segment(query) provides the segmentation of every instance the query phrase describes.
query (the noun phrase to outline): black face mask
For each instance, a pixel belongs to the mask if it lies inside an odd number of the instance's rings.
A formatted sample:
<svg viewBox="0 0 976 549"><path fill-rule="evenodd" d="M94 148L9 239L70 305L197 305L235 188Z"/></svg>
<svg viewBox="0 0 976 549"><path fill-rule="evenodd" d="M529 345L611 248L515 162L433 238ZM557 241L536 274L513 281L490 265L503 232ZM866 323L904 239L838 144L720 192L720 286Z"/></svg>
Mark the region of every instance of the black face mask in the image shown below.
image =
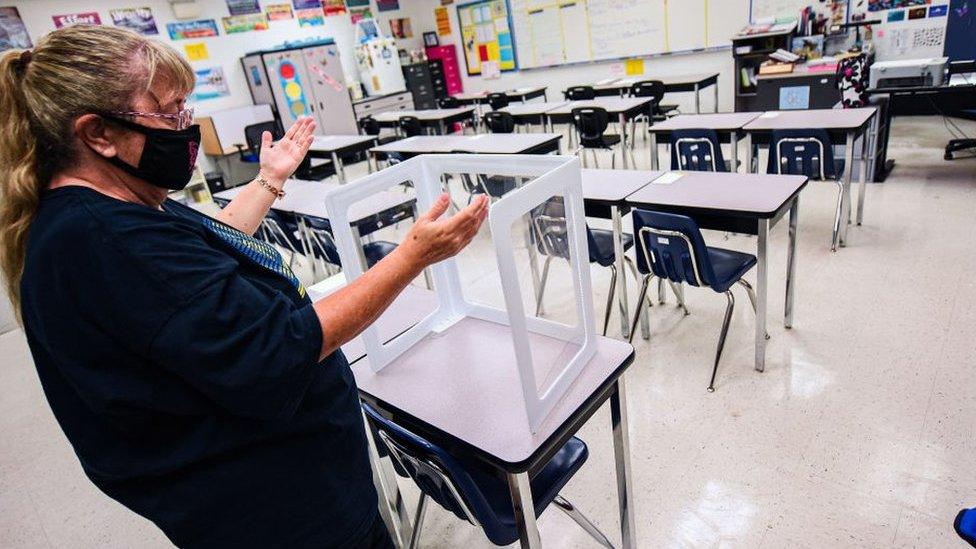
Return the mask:
<svg viewBox="0 0 976 549"><path fill-rule="evenodd" d="M200 127L196 124L182 130L151 128L121 118L102 116L126 128L139 132L145 136L145 142L137 168L114 156L106 159L124 171L155 186L171 190L183 190L190 181L195 165L201 139Z"/></svg>

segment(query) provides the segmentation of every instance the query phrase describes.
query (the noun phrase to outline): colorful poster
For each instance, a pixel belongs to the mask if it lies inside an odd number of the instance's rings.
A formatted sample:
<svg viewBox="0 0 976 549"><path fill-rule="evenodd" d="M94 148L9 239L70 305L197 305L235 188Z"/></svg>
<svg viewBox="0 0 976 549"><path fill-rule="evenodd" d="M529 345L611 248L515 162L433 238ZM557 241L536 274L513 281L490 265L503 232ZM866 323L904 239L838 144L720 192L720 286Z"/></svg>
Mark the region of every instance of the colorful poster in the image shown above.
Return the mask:
<svg viewBox="0 0 976 549"><path fill-rule="evenodd" d="M178 40L210 37L214 37L219 35L217 24L213 19L200 20L180 22L175 22L167 23L167 31L171 40Z"/></svg>
<svg viewBox="0 0 976 549"><path fill-rule="evenodd" d="M908 20L922 19L926 18L927 10L925 7L919 7L917 8L912 8L908 10Z"/></svg>
<svg viewBox="0 0 976 549"><path fill-rule="evenodd" d="M16 7L0 7L0 51L14 48L25 49L33 47L29 34L22 20Z"/></svg>
<svg viewBox="0 0 976 549"><path fill-rule="evenodd" d="M130 8L111 10L110 15L113 25L130 29L135 31L143 35L158 35L159 33L151 8L147 7Z"/></svg>
<svg viewBox="0 0 976 549"><path fill-rule="evenodd" d="M482 64L486 62L497 62L499 71L517 70L517 64L506 0L482 0L457 6L457 10L463 49L468 75L482 75Z"/></svg>
<svg viewBox="0 0 976 549"><path fill-rule="evenodd" d="M268 21L263 13L225 17L221 19L224 28L225 34L230 34L244 32L259 31L268 30Z"/></svg>
<svg viewBox="0 0 976 549"><path fill-rule="evenodd" d="M370 3L369 0L346 0L346 4L348 8L354 8L369 7Z"/></svg>
<svg viewBox="0 0 976 549"><path fill-rule="evenodd" d="M272 4L266 6L265 10L266 16L269 21L276 21L293 19L293 14L291 4Z"/></svg>
<svg viewBox="0 0 976 549"><path fill-rule="evenodd" d="M96 12L85 12L83 13L56 15L52 16L56 28L61 28L80 24L95 25L101 25L100 15Z"/></svg>
<svg viewBox="0 0 976 549"><path fill-rule="evenodd" d="M931 19L931 17L947 17L949 5L938 5L929 7L928 15Z"/></svg>
<svg viewBox="0 0 976 549"><path fill-rule="evenodd" d="M222 67L213 67L209 68L195 70L196 82L190 101L201 101L213 99L230 95L229 87Z"/></svg>
<svg viewBox="0 0 976 549"><path fill-rule="evenodd" d="M324 13L320 7L318 8L296 10L296 15L298 19L300 27L320 26L324 25Z"/></svg>
<svg viewBox="0 0 976 549"><path fill-rule="evenodd" d="M931 3L931 0L868 0L868 11L879 11L917 6L923 6Z"/></svg>
<svg viewBox="0 0 976 549"><path fill-rule="evenodd" d="M398 0L376 0L377 8L379 12L392 11L399 10L400 8Z"/></svg>
<svg viewBox="0 0 976 549"><path fill-rule="evenodd" d="M258 14L262 12L258 0L226 0L229 12L231 16L247 15L252 14Z"/></svg>
<svg viewBox="0 0 976 549"><path fill-rule="evenodd" d="M389 20L389 24L391 35L395 38L412 38L413 36L411 23L409 18L392 18Z"/></svg>
<svg viewBox="0 0 976 549"><path fill-rule="evenodd" d="M293 5L296 10L305 10L315 8L321 8L321 0L293 0Z"/></svg>
<svg viewBox="0 0 976 549"><path fill-rule="evenodd" d="M450 21L448 11L446 7L438 7L434 10L438 36L449 36L451 33Z"/></svg>
<svg viewBox="0 0 976 549"><path fill-rule="evenodd" d="M192 62L200 61L209 59L209 54L205 42L200 42L196 43L189 43L184 45L184 49L188 60Z"/></svg>
<svg viewBox="0 0 976 549"><path fill-rule="evenodd" d="M344 0L323 0L323 5L325 16L335 16L347 13L346 6Z"/></svg>
<svg viewBox="0 0 976 549"><path fill-rule="evenodd" d="M350 18L353 25L357 24L360 20L365 19L371 19L373 18L370 7L358 7L354 8L350 8Z"/></svg>

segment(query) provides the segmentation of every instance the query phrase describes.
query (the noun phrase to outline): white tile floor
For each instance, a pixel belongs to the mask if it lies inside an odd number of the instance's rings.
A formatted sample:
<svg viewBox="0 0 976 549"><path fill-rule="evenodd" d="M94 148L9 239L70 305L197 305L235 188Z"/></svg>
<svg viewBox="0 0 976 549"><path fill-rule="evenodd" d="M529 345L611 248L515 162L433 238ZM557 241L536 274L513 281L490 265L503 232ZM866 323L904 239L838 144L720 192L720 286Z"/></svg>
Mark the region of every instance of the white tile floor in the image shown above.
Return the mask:
<svg viewBox="0 0 976 549"><path fill-rule="evenodd" d="M976 243L976 159L943 162L941 148L949 137L937 118L897 119L889 153L899 164L886 184L869 186L864 226L852 228L849 247L835 254L828 251L834 186L814 183L802 195L795 330L785 331L781 324L786 238L784 225L774 230L770 266L770 340L765 374L752 371L752 314L741 295L714 394L704 392L724 307L722 296L694 288L686 292L692 316L684 317L671 305L652 309L652 341L637 340L637 358L627 377L638 538L640 547L960 547L950 525L958 508L976 505L976 477L972 474L976 443L976 288L973 280ZM153 526L98 492L87 480L46 405L20 331L0 337L0 547L164 547L170 544ZM612 537L618 539L608 412L604 408L579 434L589 444L591 458L563 493ZM434 507L428 514L422 542L429 547L488 547L479 530ZM591 547L595 545L565 516L550 510L539 521L546 547ZM707 234L710 243L748 251L756 249L751 237ZM595 303L601 312L609 273L594 268ZM547 298L550 315L560 316L558 275ZM475 260L489 249L482 237L465 258ZM647 152L640 150L638 165L647 166ZM351 177L362 172L362 165L349 167Z"/></svg>

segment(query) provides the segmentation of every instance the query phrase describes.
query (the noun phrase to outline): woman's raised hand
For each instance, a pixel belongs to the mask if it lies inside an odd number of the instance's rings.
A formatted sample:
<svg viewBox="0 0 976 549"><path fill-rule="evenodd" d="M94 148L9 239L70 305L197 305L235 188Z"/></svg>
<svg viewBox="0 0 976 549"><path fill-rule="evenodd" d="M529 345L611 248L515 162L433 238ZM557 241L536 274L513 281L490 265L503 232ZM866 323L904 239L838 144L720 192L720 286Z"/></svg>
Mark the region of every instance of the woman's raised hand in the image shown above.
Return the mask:
<svg viewBox="0 0 976 549"><path fill-rule="evenodd" d="M264 176L274 180L283 182L294 173L306 155L313 140L313 134L316 126L314 120L309 117L301 117L291 126L280 140L273 143L271 132L263 131L260 155L260 168Z"/></svg>
<svg viewBox="0 0 976 549"><path fill-rule="evenodd" d="M400 245L400 249L405 256L416 268L421 269L455 255L468 245L477 233L488 212L489 197L483 195L479 196L469 205L449 218L441 219L442 215L446 212L450 204L449 195L442 194L428 212L419 217Z"/></svg>

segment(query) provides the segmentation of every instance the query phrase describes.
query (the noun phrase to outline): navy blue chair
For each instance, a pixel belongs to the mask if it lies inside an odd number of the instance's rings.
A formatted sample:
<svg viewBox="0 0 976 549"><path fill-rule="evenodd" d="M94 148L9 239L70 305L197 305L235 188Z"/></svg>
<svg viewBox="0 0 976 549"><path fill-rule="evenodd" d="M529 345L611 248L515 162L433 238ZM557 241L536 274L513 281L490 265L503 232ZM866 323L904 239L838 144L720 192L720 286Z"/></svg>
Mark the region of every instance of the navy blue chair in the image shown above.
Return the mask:
<svg viewBox="0 0 976 549"><path fill-rule="evenodd" d="M507 482L475 459L451 454L436 444L408 430L388 419L368 404L362 403L365 416L375 434L376 445L389 454L399 475L413 479L421 491L412 538L408 547L412 549L418 545L428 498L459 518L481 528L491 543L498 545L507 545L519 540L517 519ZM535 516L540 516L552 503L575 521L604 547L613 547L607 537L574 506L558 493L584 464L588 456L588 450L583 440L573 437L533 476L530 482Z"/></svg>
<svg viewBox="0 0 976 549"><path fill-rule="evenodd" d="M729 172L731 167L724 159L718 134L714 129L686 129L673 131L671 137L671 170Z"/></svg>
<svg viewBox="0 0 976 549"><path fill-rule="evenodd" d="M595 167L599 168L598 158L595 150L611 150L611 169L615 166L616 153L614 147L622 141L620 135L605 133L609 125L610 120L608 112L600 107L579 107L572 109L571 114L575 129L579 137L579 148L577 152L590 150L593 161ZM620 154L626 154L632 151L624 150ZM585 165L585 156L581 156ZM631 152L631 161L633 157Z"/></svg>
<svg viewBox="0 0 976 549"><path fill-rule="evenodd" d="M310 245L313 256L317 259L324 260L328 265L341 266L341 261L331 231L331 225L328 220L312 217L304 217L306 224L309 230ZM363 253L366 260L366 267L370 268L397 248L397 244L385 240L363 243Z"/></svg>
<svg viewBox="0 0 976 549"><path fill-rule="evenodd" d="M756 300L753 288L743 277L757 263L757 258L750 254L719 248L707 246L696 223L688 216L643 210L633 210L634 229L638 239L637 269L643 276L638 302L643 305L651 279L655 276L677 284L686 283L692 286L706 287L727 296L727 306L718 345L708 391L714 393L714 382L734 308L734 296L730 288L737 283L745 287L755 312ZM632 323L631 340L643 308L639 305Z"/></svg>
<svg viewBox="0 0 976 549"><path fill-rule="evenodd" d="M553 259L570 260L569 245L565 215L565 207L561 199L553 198L531 212L532 230L532 237L539 253L545 257L537 299L536 315L540 314L550 267ZM618 273L616 268L613 232L609 230L591 228L586 226L588 258L590 262L611 269L611 278L602 333L606 335L613 304ZM624 233L622 240L624 253L634 246L634 236ZM636 268L630 258L625 255L624 260L637 280Z"/></svg>
<svg viewBox="0 0 976 549"><path fill-rule="evenodd" d="M976 547L976 509L963 509L956 516L953 526L957 534L972 547Z"/></svg>
<svg viewBox="0 0 976 549"><path fill-rule="evenodd" d="M836 244L841 226L844 186L842 180L845 168L845 159L835 159L833 152L833 145L828 132L819 128L799 129L775 130L771 132L767 173L776 174L801 175L818 181L833 181L837 186L837 196L832 241L832 250L836 251Z"/></svg>

